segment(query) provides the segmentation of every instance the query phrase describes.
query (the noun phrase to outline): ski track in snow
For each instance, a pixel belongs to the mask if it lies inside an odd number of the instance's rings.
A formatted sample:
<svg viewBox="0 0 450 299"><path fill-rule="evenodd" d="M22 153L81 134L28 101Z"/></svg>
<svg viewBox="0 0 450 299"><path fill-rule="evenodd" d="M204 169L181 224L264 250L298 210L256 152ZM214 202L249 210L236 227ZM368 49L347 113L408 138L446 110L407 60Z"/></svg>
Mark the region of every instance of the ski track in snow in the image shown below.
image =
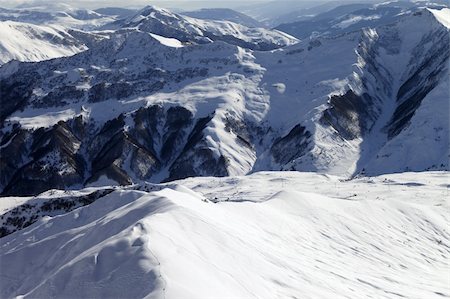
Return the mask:
<svg viewBox="0 0 450 299"><path fill-rule="evenodd" d="M447 172L411 173L395 174L347 181L334 176L292 172L261 172L245 177L213 178L193 178L166 184L163 190L149 193L130 189L117 190L86 207L77 209L65 215L44 218L27 228L0 239L0 255L1 271L1 298L11 298L20 294L30 298L326 298L446 298L450 297L449 280L450 237L449 232L449 177Z"/></svg>

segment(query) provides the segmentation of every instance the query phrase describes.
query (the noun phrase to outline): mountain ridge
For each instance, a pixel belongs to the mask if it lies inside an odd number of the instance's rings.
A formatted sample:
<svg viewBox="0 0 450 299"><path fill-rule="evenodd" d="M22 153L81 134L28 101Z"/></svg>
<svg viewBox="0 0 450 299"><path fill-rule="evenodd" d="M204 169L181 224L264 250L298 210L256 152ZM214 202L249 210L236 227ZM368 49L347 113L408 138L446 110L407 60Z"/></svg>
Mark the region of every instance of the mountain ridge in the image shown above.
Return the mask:
<svg viewBox="0 0 450 299"><path fill-rule="evenodd" d="M8 111L3 109L1 150L4 157L10 151L20 152L15 161L1 161L3 194L36 194L48 189L92 184L105 178L124 185L141 180L157 182L193 176L235 176L262 170L288 170L311 171L352 176L411 170L449 169L446 151L448 140L443 113L421 128L422 143L437 152L436 157L422 156L415 165L407 154L400 162L393 162L395 149L411 135L410 130L423 121L415 115L422 114L428 121L435 108L430 107L428 94L435 89L440 105L446 105L445 94L448 54L448 29L438 21L432 11L423 10L418 13L406 15L396 24L336 36L306 41L274 51L255 51L219 41L177 48L163 44L155 37L140 29L121 29L90 49L75 56L34 64L18 64L13 77L10 62L0 69L4 98L16 97ZM407 35L408 26L415 26L421 35ZM12 86L23 81L29 89L20 91ZM416 87L409 95L403 91L412 81ZM110 114L103 113L104 105L110 105ZM421 60L408 59L415 55L423 55ZM405 103L413 103L410 110L404 110ZM43 172L42 165L53 165ZM431 45L434 51L425 56ZM39 90L28 84L34 81ZM437 58L430 64L429 56Z"/></svg>

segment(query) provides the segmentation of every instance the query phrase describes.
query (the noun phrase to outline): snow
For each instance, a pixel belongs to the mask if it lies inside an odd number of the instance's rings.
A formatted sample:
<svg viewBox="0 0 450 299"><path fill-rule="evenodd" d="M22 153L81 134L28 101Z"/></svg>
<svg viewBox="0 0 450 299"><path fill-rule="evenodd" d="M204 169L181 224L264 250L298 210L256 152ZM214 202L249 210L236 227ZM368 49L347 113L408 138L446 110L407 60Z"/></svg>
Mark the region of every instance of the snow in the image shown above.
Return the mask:
<svg viewBox="0 0 450 299"><path fill-rule="evenodd" d="M27 202L32 197L6 197L0 199L0 215L2 215L9 211L10 210Z"/></svg>
<svg viewBox="0 0 450 299"><path fill-rule="evenodd" d="M168 38L158 35L151 33L150 34L151 36L158 40L161 44L166 46L175 48L179 48L183 47L183 44L178 40L174 38Z"/></svg>
<svg viewBox="0 0 450 299"><path fill-rule="evenodd" d="M217 21L196 19L185 16L183 16L188 23L193 25L202 30L220 36L225 36L229 35L248 42L258 41L268 41L275 44L282 45L292 45L297 43L298 39L286 33L276 30L269 30L261 28L249 28L245 26L227 21Z"/></svg>
<svg viewBox="0 0 450 299"><path fill-rule="evenodd" d="M27 228L0 239L0 262L3 269L7 269L0 281L2 298L21 296L25 298L71 297L82 298L280 298L442 298L450 293L448 276L450 236L448 230L448 172L408 173L345 181L337 177L295 172L264 172L245 177L223 178L193 178L165 185L161 191L153 192L118 190L85 207L60 216L46 217Z"/></svg>
<svg viewBox="0 0 450 299"><path fill-rule="evenodd" d="M448 128L450 127L449 118L449 96L450 86L448 72L447 77L424 98L421 105L411 120L411 125L401 132L397 138L389 141L384 145L378 153L368 164L366 168L368 174L376 174L382 172L398 172L406 170L400 165L408 165L408 169L414 171L425 169L431 165L435 168L444 166L448 168L450 155L449 150L450 141ZM440 106L440 110L435 108Z"/></svg>
<svg viewBox="0 0 450 299"><path fill-rule="evenodd" d="M153 6L147 6L140 11L134 16L129 18L124 21L124 27L137 28L144 31L153 33L154 29L159 33L163 27L168 33L173 29L191 35L200 41L211 41L208 36L225 37L233 37L249 43L258 44L272 44L275 46L282 46L291 45L297 43L297 39L283 32L275 30L271 30L260 28L250 28L243 25L228 21L203 20L173 13L167 10ZM175 37L170 35L165 37L170 38Z"/></svg>
<svg viewBox="0 0 450 299"><path fill-rule="evenodd" d="M109 178L105 175L102 175L94 182L88 184L87 187L94 187L109 186L113 186L117 185L117 182Z"/></svg>
<svg viewBox="0 0 450 299"><path fill-rule="evenodd" d="M448 75L427 95L406 129L389 141L381 130L392 115L395 104L384 90L378 93L384 96L376 134L364 138L374 148L363 156L362 139L339 140L331 129L318 122L331 95L344 94L351 86L357 92L363 90L356 79L365 72L366 61L355 52L363 38L376 43L380 37L388 38L390 49L380 42L373 59L392 74L392 90L396 91L409 74L414 51L423 39L422 51L430 48L424 36L438 25L425 15L405 19L387 27L364 31L366 37L354 32L337 37L298 42L288 36L272 36L269 31L251 29L229 22L209 22L185 17L192 28L253 41L262 38L294 45L271 52L252 51L220 42L186 47L178 40L138 31L117 38L117 51L104 55L124 66L119 69L101 60L86 65L67 59L67 64L47 64L51 78L33 91L36 97L48 94L59 80L82 89L92 86L81 74L93 69L92 76L118 71L140 76L139 67L155 62L155 69L169 71L208 64L208 76L170 83L161 91L95 103L82 99L58 108L41 109L29 107L10 116L5 123L19 122L25 129L45 128L80 115L92 121L92 131L124 112L126 126L132 126L132 113L141 107L163 104L165 109L177 105L187 108L196 118L213 116L204 131L204 146L217 157L226 156L229 178L191 178L157 186L158 191L145 191L146 184L115 188L113 192L86 206L65 214L57 211L26 228L0 239L0 298L144 298L438 298L450 296L449 277L450 237L449 230L449 172L410 172L346 180L356 169L355 161L364 160L368 174L402 171L407 164L411 170L425 169L433 161L448 161ZM285 169L303 161L302 169L321 171L329 174L290 172L257 172L245 177L236 176L262 169L278 169L267 152L276 137L284 136L297 124L304 125L312 133L314 162L293 160ZM0 29L0 42L18 59L44 59L69 53L54 52L48 41L14 33L17 23L3 22ZM227 118L259 125L269 134L251 146L242 146L237 133L225 126ZM42 203L62 198L64 191L53 190L35 197L0 198L0 216L29 201ZM65 38L65 33L54 28L27 25L30 32L40 30L57 38ZM45 158L46 164L57 163L60 171L73 171L69 164L57 162L58 152L52 152ZM102 176L88 186L94 191L98 186L117 185L112 179ZM429 10L448 29L449 10ZM19 66L11 63L1 70L4 77L12 74ZM363 19L356 17L343 21L340 26L348 26ZM172 18L170 11L156 10L147 17L157 17L156 12ZM367 89L378 78L364 77ZM161 180L168 176L167 168L155 175ZM88 194L85 189L67 195ZM78 151L79 143L71 145Z"/></svg>
<svg viewBox="0 0 450 299"><path fill-rule="evenodd" d="M77 42L68 34L61 29L46 26L42 26L10 21L0 22L0 65L14 59L22 61L37 61L66 56L70 56L83 51L88 48L79 42Z"/></svg>
<svg viewBox="0 0 450 299"><path fill-rule="evenodd" d="M427 9L431 12L432 12L438 21L448 28L450 28L450 8L443 8L439 10L437 9Z"/></svg>
<svg viewBox="0 0 450 299"><path fill-rule="evenodd" d="M408 147L398 145L409 143L401 138L390 143L382 152L389 154L393 148L401 149L397 160L390 159L385 163L374 158L387 142L387 135L381 131L390 119L396 107L395 98L374 88L391 89L393 95L409 76L409 72L414 66L414 50L432 30L442 27L427 10L422 15L407 15L394 24L360 32L353 32L335 37L301 41L294 45L273 51L253 51L221 42L175 48L182 45L179 41L133 29L122 35L109 32L111 44L117 42L117 51L95 47L82 54L60 62L43 64L42 74L51 74L51 79L43 81L35 93L37 99L63 85L75 86L79 90L86 90L99 82L96 78L108 77L106 84L112 84L118 78L108 75L116 73L127 83L136 84L135 78L141 76L149 65L156 70L169 73L186 68L206 68L207 74L178 82L174 77L165 79L164 88L155 92L142 91L120 100L112 98L96 103L89 102L86 96L80 99L63 99L67 106L45 110L28 107L23 112L15 112L7 121L17 121L29 128L47 127L81 113L80 106L84 106L87 113L83 119L98 128L108 121L124 113L128 127L133 125L132 115L138 108L161 104L165 109L172 106L181 106L191 111L196 119L213 115L205 130L205 145L218 157L222 155L227 158L227 170L230 175L242 175L260 170L277 169L294 169L352 176L370 163L373 171L384 169L375 165L389 165L390 171L402 171L413 165L415 170L424 169L419 166L430 161L423 153L408 151L411 155L402 155ZM370 134L353 140L344 140L337 135L334 129L323 125L320 120L331 96L344 94L351 88L358 93L365 92L363 81L368 85L367 90L372 94L382 97L380 106L373 108L381 111L376 125ZM308 153L283 166L274 161L270 150L274 140L287 135L298 124L305 127L312 136ZM392 74L391 87L385 87L364 68L367 63L354 51L363 47L361 40L366 40L377 49L376 66ZM250 136L252 145L248 147L239 142L240 135L223 125L227 117L245 124L258 136ZM420 137L431 136L426 144L433 147L433 152L442 160L445 147L445 134L428 134L434 129L430 126L422 126ZM223 22L213 30L226 30L222 34L243 34L241 25ZM88 56L100 53L111 55L110 62ZM15 70L15 65L9 64L0 71L6 76ZM206 21L192 19L192 24L202 27L212 25ZM163 179L164 169L151 180ZM89 63L80 63L79 57L91 59ZM439 142L432 142L435 135L441 138ZM443 118L434 121L436 129ZM431 118L433 108L424 118ZM431 47L433 43L429 42L423 48ZM390 44L388 52L384 39ZM252 126L260 128L260 132L253 130ZM105 105L109 108L105 114Z"/></svg>
<svg viewBox="0 0 450 299"><path fill-rule="evenodd" d="M33 5L25 7L9 9L2 8L0 12L0 18L3 20L11 20L38 25L51 26L60 26L67 28L89 30L97 28L104 25L115 21L116 17L106 15L102 15L94 11L83 9L79 9L66 4L51 2L47 2L39 5Z"/></svg>
<svg viewBox="0 0 450 299"><path fill-rule="evenodd" d="M283 83L276 83L272 85L272 86L276 88L279 93L282 94L286 91L286 85Z"/></svg>
<svg viewBox="0 0 450 299"><path fill-rule="evenodd" d="M366 21L379 19L382 17L379 15L365 16L353 15L349 15L348 19L346 19L337 24L333 25L333 27L338 27L342 29L344 29L350 26L362 21Z"/></svg>
<svg viewBox="0 0 450 299"><path fill-rule="evenodd" d="M19 116L14 116L7 119L7 121L12 122L16 122L20 123L23 128L28 129L48 128L56 124L60 121L65 121L74 118L76 114L75 110L71 109L67 109L60 111L53 111L55 110L43 112L42 110L49 110L47 109L35 109L37 110L24 112L14 115L21 115ZM30 113L36 114L32 116L24 116Z"/></svg>

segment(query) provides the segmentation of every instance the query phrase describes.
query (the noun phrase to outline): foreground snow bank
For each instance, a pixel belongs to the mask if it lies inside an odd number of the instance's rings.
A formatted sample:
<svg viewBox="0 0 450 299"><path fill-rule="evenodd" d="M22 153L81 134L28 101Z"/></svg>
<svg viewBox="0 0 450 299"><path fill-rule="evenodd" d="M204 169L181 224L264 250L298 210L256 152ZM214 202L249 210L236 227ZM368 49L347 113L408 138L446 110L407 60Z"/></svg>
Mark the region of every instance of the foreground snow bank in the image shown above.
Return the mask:
<svg viewBox="0 0 450 299"><path fill-rule="evenodd" d="M199 178L183 180L160 191L117 190L89 205L60 216L44 218L30 227L0 239L1 299L20 295L36 298L256 298L442 298L450 295L448 284L450 241L448 226L449 205L447 201L448 173L401 174L343 182L335 177L313 174L268 172L240 178Z"/></svg>

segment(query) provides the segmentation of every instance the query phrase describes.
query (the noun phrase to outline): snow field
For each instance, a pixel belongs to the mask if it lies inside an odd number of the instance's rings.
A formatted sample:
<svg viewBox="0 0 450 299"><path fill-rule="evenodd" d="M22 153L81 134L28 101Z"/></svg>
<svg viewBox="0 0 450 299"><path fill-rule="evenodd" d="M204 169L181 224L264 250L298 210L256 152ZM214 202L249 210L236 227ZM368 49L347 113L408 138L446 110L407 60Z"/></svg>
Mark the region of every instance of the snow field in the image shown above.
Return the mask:
<svg viewBox="0 0 450 299"><path fill-rule="evenodd" d="M118 190L88 206L60 216L45 218L28 228L0 239L0 261L3 269L1 283L1 298L10 298L19 295L26 297L129 298L349 298L441 298L449 295L449 252L450 238L448 230L448 173L411 173L343 181L338 178L309 173L280 172L263 172L246 177L226 178L196 178L179 181L158 192Z"/></svg>

